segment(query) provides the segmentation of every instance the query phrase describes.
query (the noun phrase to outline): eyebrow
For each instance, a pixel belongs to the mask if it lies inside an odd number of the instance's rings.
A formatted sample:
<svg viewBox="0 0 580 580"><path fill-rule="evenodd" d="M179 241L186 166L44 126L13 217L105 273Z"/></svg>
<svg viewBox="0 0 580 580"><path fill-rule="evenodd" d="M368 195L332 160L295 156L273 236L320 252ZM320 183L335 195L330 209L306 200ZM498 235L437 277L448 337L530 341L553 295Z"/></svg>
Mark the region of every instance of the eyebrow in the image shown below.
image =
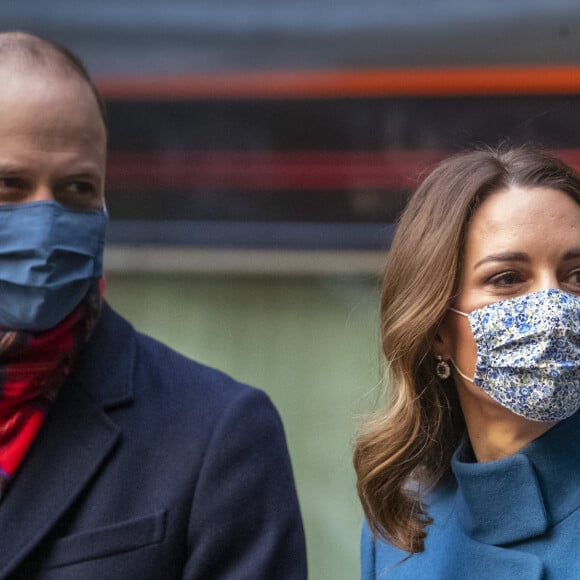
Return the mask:
<svg viewBox="0 0 580 580"><path fill-rule="evenodd" d="M68 179L97 179L101 177L96 170L91 171L87 169L87 170L75 172L68 175L67 176Z"/></svg>
<svg viewBox="0 0 580 580"><path fill-rule="evenodd" d="M563 254L562 259L564 260L568 260L578 258L580 257L580 247L576 247L569 250Z"/></svg>
<svg viewBox="0 0 580 580"><path fill-rule="evenodd" d="M490 255L477 262L474 266L475 269L487 263L494 262L529 262L530 258L529 255L523 252L507 252ZM565 252L562 256L561 260L568 260L580 258L580 247L575 247Z"/></svg>
<svg viewBox="0 0 580 580"><path fill-rule="evenodd" d="M0 162L0 172L4 174L19 174L28 173L28 170L23 166L8 163L4 164L5 163Z"/></svg>
<svg viewBox="0 0 580 580"><path fill-rule="evenodd" d="M99 176L98 168L92 164L85 165L80 163L78 167L74 167L69 176L71 178L94 178ZM30 168L26 166L9 163L2 163L0 160L0 174L5 175L27 175L31 173Z"/></svg>
<svg viewBox="0 0 580 580"><path fill-rule="evenodd" d="M484 264L491 262L529 262L530 259L527 253L521 252L508 252L490 255L477 262L474 266L474 270L475 269Z"/></svg>

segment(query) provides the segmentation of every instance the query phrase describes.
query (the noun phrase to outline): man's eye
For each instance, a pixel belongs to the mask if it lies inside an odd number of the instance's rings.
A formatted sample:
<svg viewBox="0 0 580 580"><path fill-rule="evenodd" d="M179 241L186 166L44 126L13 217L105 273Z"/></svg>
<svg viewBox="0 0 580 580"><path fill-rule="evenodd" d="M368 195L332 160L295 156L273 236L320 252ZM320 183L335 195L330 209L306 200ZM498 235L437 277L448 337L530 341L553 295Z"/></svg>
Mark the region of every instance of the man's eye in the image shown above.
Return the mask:
<svg viewBox="0 0 580 580"><path fill-rule="evenodd" d="M55 198L64 205L68 205L72 207L85 208L101 207L103 205L102 194L97 184L90 180L78 180L63 183L57 190Z"/></svg>
<svg viewBox="0 0 580 580"><path fill-rule="evenodd" d="M16 177L0 177L0 188L5 189L24 189L26 186L26 182L24 179Z"/></svg>
<svg viewBox="0 0 580 580"><path fill-rule="evenodd" d="M96 187L92 183L88 182L72 182L66 186L67 193L75 195L92 195L96 193Z"/></svg>

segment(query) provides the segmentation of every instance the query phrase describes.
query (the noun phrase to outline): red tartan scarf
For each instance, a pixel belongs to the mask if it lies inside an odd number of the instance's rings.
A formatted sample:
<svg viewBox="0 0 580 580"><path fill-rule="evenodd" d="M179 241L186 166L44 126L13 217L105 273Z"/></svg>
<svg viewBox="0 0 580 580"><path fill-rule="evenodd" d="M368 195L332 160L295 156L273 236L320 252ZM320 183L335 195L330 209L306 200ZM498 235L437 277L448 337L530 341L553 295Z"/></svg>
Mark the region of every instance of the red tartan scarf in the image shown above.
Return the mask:
<svg viewBox="0 0 580 580"><path fill-rule="evenodd" d="M42 426L51 403L55 400L60 388L70 372L76 356L91 334L100 314L103 285L102 280L95 283L81 304L59 324L53 328L39 333L16 331L0 331L0 495L6 484L14 475Z"/></svg>

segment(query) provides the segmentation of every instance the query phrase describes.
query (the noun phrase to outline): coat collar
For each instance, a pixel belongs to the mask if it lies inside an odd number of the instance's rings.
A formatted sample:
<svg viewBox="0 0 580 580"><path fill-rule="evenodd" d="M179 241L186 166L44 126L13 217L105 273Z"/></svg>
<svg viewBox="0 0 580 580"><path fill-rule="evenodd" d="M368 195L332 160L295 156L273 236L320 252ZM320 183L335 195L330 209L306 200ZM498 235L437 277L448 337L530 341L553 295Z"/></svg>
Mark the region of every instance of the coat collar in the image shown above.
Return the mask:
<svg viewBox="0 0 580 580"><path fill-rule="evenodd" d="M112 455L121 431L105 411L121 404L130 403L132 396L132 377L136 349L134 333L128 324L106 307L92 337L80 355L74 371L64 385L46 420L40 433L0 503L0 529L4 530L0 555L0 577L4 578L14 571L52 529L89 483L97 471Z"/></svg>
<svg viewBox="0 0 580 580"><path fill-rule="evenodd" d="M450 489L449 497L439 497L445 509L436 511L434 526L440 530L432 529L428 532L426 552L416 554L406 559L407 554L381 541L372 541L367 526L363 531L363 541L361 545L362 579L396 579L431 580L435 578L491 580L503 579L518 580L541 580L544 576L544 565L539 557L533 554L479 542L470 537L457 527L457 522L454 517L450 517L453 513L453 493Z"/></svg>
<svg viewBox="0 0 580 580"><path fill-rule="evenodd" d="M481 463L467 460L466 446L460 447L453 456L452 466L457 482L457 511L460 524L467 535L477 541L493 545L499 545L521 541L544 534L550 527L564 518L580 506L580 446L575 444L580 434L580 412L571 418L560 423L514 455L497 461Z"/></svg>
<svg viewBox="0 0 580 580"><path fill-rule="evenodd" d="M135 366L136 352L135 332L132 326L117 314L105 303L103 307L101 319L88 343L81 353L77 362L71 380L82 376L83 388L95 401L106 410L131 401L133 396L133 374Z"/></svg>
<svg viewBox="0 0 580 580"><path fill-rule="evenodd" d="M455 534L453 538L453 544L449 543L445 548L445 557L440 558L437 563L427 568L425 578L467 579L488 580L506 579L519 580L540 580L545 577L544 572L544 565L538 556L531 554L486 544L482 544L462 534ZM409 575L408 577L416 578L418 577Z"/></svg>

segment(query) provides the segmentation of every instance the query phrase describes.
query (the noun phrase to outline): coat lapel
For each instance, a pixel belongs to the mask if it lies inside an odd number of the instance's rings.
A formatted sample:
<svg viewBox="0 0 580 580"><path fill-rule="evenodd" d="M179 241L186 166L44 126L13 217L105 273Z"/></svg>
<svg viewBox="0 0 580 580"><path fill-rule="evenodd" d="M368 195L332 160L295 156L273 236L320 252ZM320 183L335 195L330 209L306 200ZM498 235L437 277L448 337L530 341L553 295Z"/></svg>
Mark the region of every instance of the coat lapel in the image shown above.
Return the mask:
<svg viewBox="0 0 580 580"><path fill-rule="evenodd" d="M63 387L35 443L0 502L0 527L3 531L0 553L0 577L4 578L24 560L54 526L79 495L100 467L112 453L121 431L103 410L130 399L132 387L130 382L134 351L134 339L120 343L133 329L108 309L103 315L104 319L97 329L72 376ZM112 362L118 362L117 370L112 371ZM115 394L113 387L120 387Z"/></svg>
<svg viewBox="0 0 580 580"><path fill-rule="evenodd" d="M441 560L441 566L440 575L433 577L448 578L473 578L479 580L496 580L500 578L508 578L512 580L542 580L544 572L544 566L539 557L519 550L494 546L477 542L460 533L455 538L454 546L447 553L447 557Z"/></svg>
<svg viewBox="0 0 580 580"><path fill-rule="evenodd" d="M514 549L498 547L474 541L458 529L449 528L445 533L427 538L428 545L426 552L413 555L404 561L406 554L382 543L376 544L376 557L374 563L375 569L371 577L383 580L401 580L410 578L414 580L455 579L495 580L500 579L521 580L542 580L545 566L537 556Z"/></svg>

